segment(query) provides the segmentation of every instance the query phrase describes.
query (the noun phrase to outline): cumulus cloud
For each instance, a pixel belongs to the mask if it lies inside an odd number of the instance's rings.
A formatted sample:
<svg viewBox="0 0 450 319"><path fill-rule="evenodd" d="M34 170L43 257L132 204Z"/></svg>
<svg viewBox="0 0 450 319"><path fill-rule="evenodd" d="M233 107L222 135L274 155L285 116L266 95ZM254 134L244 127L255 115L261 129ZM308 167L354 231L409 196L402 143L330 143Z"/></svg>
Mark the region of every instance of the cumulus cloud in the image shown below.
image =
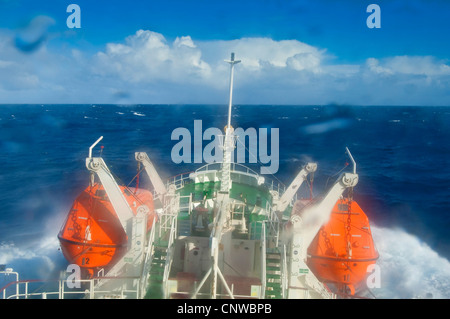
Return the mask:
<svg viewBox="0 0 450 319"><path fill-rule="evenodd" d="M30 103L221 103L227 103L229 65L224 62L233 51L241 62L235 75L235 103L266 104L327 104L331 103L372 105L376 104L399 105L450 105L450 67L448 62L429 56L397 56L380 59L370 57L362 64L340 64L324 49L309 45L297 40L275 40L268 38L244 38L232 40L197 41L188 35L181 35L170 42L163 34L148 30L139 30L120 42L106 44L104 49L92 54L88 54L79 49L71 48L57 52L48 49L46 43L41 43L39 49L30 54L21 53L8 41L0 41L0 90L5 102ZM0 32L0 40L11 38L6 32ZM29 94L17 94L17 89Z"/></svg>
<svg viewBox="0 0 450 319"><path fill-rule="evenodd" d="M446 76L450 75L450 66L443 61L437 59L431 56L397 56L386 58L381 61L374 58L367 59L366 63L369 69L374 73L391 75L398 74L416 75L435 76Z"/></svg>
<svg viewBox="0 0 450 319"><path fill-rule="evenodd" d="M222 56L231 52L235 52L243 62L243 67L252 70L258 70L267 66L273 66L281 68L286 67L291 67L295 69L305 69L317 71L325 51L314 47L296 40L286 40L276 41L269 38L241 38L241 39L226 41L209 41L198 44L210 57L217 56Z"/></svg>
<svg viewBox="0 0 450 319"><path fill-rule="evenodd" d="M138 30L134 35L127 37L124 44L120 43L108 43L105 52L99 52L96 56L96 65L93 72L103 75L107 75L114 74L126 81L135 82L151 82L162 80L177 82L181 81L186 82L198 79L207 79L211 74L211 70L209 65L202 60L200 51L189 36L177 37L173 43L169 44L162 34L150 31Z"/></svg>

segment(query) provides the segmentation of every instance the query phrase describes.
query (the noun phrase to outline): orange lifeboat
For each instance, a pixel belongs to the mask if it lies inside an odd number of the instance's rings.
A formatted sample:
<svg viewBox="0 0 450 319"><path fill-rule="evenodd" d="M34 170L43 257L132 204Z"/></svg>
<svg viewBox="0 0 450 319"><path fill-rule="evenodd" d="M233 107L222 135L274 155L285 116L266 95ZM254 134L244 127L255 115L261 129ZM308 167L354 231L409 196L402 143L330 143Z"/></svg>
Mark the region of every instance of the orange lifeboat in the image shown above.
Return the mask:
<svg viewBox="0 0 450 319"><path fill-rule="evenodd" d="M329 222L321 228L308 249L308 265L317 277L324 282L336 284L339 292L354 295L356 290L363 282L368 274L367 270L369 265L374 264L379 256L374 244L371 232L368 218L361 208L355 201L345 198L337 201L332 211Z"/></svg>
<svg viewBox="0 0 450 319"><path fill-rule="evenodd" d="M123 255L127 249L127 236L102 185L97 183L92 186L88 186L75 200L64 224L58 235L64 257L71 263L79 265L83 269L87 270L91 277L95 268L107 268L115 264ZM147 232L152 226L153 220L156 215L154 212L153 199L151 192L141 189L127 188L123 186L119 186L134 214L136 214L136 208L143 204L147 205L150 211L147 224Z"/></svg>

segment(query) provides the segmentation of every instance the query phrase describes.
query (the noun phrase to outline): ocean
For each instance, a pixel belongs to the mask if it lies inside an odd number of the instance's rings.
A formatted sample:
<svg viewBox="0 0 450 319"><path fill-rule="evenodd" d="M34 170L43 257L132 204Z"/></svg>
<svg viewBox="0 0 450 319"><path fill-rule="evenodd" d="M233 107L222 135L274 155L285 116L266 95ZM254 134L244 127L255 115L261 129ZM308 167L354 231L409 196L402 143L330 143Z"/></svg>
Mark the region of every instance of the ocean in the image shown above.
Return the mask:
<svg viewBox="0 0 450 319"><path fill-rule="evenodd" d="M314 182L314 195L320 194L332 184L349 161L344 149L348 147L356 161L359 178L354 197L369 217L376 246L380 255L381 287L371 289L376 298L450 298L450 124L450 107L354 106L331 105L321 106L238 105L233 108L232 126L244 128L279 128L279 166L275 176L266 176L288 185L306 160L319 163ZM101 136L105 137L94 150L94 156L101 154L108 166L123 183L128 184L136 174L135 151L146 151L163 178L194 170L202 163L174 163L170 153L177 141L171 139L172 131L181 127L193 132L194 120L202 120L203 131L210 127L225 128L227 117L227 105L0 105L0 263L20 272L20 279L47 279L56 277L67 265L60 250L57 235L74 199L88 185L89 175L84 163L89 147ZM249 167L257 169L257 165L249 163Z"/></svg>

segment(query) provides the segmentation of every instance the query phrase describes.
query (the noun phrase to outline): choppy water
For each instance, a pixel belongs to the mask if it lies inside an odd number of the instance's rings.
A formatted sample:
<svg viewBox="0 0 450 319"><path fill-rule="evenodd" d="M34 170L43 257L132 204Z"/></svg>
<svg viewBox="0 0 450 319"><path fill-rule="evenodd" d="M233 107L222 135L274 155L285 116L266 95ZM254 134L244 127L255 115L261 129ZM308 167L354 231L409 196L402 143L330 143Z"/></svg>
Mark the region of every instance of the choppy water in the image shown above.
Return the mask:
<svg viewBox="0 0 450 319"><path fill-rule="evenodd" d="M381 288L372 290L380 298L450 297L450 199L449 195L450 183L450 107L274 106L234 106L232 126L244 128L279 128L279 168L276 178L288 184L305 161L315 160L319 166L315 176L316 194L330 185L348 160L345 154L345 146L349 147L357 162L358 183L355 197L372 222L375 241L380 254ZM103 156L110 169L127 184L136 174L134 151L146 151L165 178L197 168L201 164L176 164L172 162L171 151L176 142L171 140L171 133L175 128L184 127L193 132L194 120L202 120L203 130L209 127L223 128L226 123L226 106L186 105L0 105L0 262L21 272L21 279L53 277L66 263L58 248L57 233L76 195L88 184L88 174L85 164L89 146L102 135Z"/></svg>

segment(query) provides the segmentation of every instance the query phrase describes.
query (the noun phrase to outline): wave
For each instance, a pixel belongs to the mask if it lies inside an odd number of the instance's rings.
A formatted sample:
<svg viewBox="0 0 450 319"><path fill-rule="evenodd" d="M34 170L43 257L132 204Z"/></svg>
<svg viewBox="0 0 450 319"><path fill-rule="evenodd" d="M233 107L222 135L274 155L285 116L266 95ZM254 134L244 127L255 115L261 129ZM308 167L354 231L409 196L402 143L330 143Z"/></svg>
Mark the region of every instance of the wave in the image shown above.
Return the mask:
<svg viewBox="0 0 450 319"><path fill-rule="evenodd" d="M373 288L373 292L377 298L390 299L432 298L441 299L446 299L450 298L450 262L445 258L441 256L417 237L408 233L401 229L394 229L371 226L372 232L380 257L377 263L380 268L380 273L381 279L380 288Z"/></svg>
<svg viewBox="0 0 450 319"><path fill-rule="evenodd" d="M58 249L59 245L58 239L55 236L43 238L35 247L17 246L13 243L0 243L0 264L4 265L8 268L12 268L14 271L19 273L19 280L35 279L42 280L48 280L57 272L62 269L62 264L65 263L62 254ZM0 278L0 286L2 286L15 278Z"/></svg>

